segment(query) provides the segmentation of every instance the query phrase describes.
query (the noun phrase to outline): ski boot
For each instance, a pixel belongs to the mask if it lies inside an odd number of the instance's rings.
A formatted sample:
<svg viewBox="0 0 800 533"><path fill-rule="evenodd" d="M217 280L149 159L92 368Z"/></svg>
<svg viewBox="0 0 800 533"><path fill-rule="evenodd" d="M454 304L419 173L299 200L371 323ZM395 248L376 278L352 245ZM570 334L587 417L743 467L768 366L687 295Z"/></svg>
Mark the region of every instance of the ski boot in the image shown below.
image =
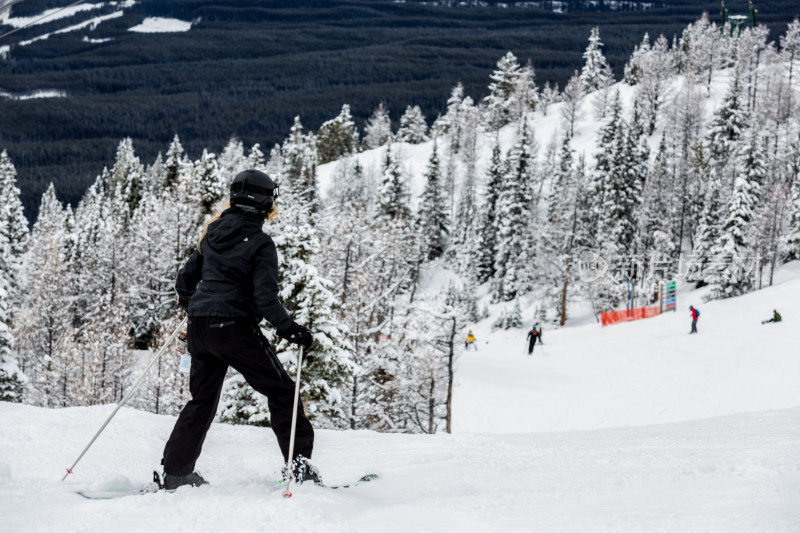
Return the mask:
<svg viewBox="0 0 800 533"><path fill-rule="evenodd" d="M189 473L191 474L181 476L164 473L162 488L168 491L173 491L182 486L187 486L198 487L208 483L201 475L196 472Z"/></svg>
<svg viewBox="0 0 800 533"><path fill-rule="evenodd" d="M302 455L298 455L292 462L291 466L292 472L288 474L286 466L283 467L282 472L284 479L288 479L290 475L292 476L292 481L299 485L307 481L311 481L315 484L319 485L323 485L322 479L318 469L312 464Z"/></svg>

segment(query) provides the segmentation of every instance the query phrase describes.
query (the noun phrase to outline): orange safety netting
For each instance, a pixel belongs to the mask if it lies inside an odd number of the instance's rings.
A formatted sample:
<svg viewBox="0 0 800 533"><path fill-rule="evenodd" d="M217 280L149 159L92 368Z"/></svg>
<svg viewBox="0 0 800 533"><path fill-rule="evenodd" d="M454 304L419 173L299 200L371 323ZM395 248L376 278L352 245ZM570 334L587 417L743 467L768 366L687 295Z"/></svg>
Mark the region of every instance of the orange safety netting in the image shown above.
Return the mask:
<svg viewBox="0 0 800 533"><path fill-rule="evenodd" d="M660 314L660 306L655 306L653 307L642 307L628 310L612 311L600 313L600 317L602 326L653 317Z"/></svg>

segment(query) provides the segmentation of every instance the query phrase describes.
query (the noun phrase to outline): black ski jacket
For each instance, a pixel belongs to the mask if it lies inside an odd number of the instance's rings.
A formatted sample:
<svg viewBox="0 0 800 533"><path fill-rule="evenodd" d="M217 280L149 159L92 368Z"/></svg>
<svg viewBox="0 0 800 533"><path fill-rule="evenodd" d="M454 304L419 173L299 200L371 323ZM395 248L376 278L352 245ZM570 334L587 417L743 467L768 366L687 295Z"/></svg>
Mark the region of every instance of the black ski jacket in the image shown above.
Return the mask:
<svg viewBox="0 0 800 533"><path fill-rule="evenodd" d="M279 331L288 329L293 321L279 299L277 250L271 238L262 231L263 218L234 208L229 208L223 212L219 220L212 222L200 244L178 274L176 291L181 301L189 302L188 311L189 317L252 317L259 322L263 317Z"/></svg>

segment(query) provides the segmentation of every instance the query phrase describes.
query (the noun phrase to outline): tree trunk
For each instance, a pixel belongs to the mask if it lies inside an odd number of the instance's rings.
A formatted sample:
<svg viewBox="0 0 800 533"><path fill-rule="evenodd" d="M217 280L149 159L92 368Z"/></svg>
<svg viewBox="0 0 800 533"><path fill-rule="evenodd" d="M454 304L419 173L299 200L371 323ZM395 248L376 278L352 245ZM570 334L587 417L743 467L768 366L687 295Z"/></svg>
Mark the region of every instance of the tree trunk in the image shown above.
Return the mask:
<svg viewBox="0 0 800 533"><path fill-rule="evenodd" d="M567 296L569 276L569 266L570 258L568 257L566 261L567 263L565 269L563 281L562 291L561 298L561 310L560 325L564 327L566 320L566 314Z"/></svg>
<svg viewBox="0 0 800 533"><path fill-rule="evenodd" d="M457 323L455 315L452 319L452 326L448 343L448 381L446 407L446 432L451 434L452 410L452 398L454 378L455 339Z"/></svg>
<svg viewBox="0 0 800 533"><path fill-rule="evenodd" d="M428 427L428 433L433 434L435 430L434 418L435 408L435 380L432 376L430 380L429 397Z"/></svg>

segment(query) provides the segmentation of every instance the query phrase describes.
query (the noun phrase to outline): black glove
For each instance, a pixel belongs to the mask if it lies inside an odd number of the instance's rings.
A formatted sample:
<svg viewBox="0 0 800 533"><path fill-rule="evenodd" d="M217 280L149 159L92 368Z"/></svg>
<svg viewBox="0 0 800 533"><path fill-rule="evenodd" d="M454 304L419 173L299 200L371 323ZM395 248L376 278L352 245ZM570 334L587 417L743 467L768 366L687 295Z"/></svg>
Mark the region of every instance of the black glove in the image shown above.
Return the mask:
<svg viewBox="0 0 800 533"><path fill-rule="evenodd" d="M188 313L189 305L189 300L185 300L180 298L178 300L178 306L186 312Z"/></svg>
<svg viewBox="0 0 800 533"><path fill-rule="evenodd" d="M299 345L303 347L306 353L311 349L313 342L313 336L310 330L306 327L295 322L293 322L286 330L278 331L277 335L282 338L293 344Z"/></svg>

